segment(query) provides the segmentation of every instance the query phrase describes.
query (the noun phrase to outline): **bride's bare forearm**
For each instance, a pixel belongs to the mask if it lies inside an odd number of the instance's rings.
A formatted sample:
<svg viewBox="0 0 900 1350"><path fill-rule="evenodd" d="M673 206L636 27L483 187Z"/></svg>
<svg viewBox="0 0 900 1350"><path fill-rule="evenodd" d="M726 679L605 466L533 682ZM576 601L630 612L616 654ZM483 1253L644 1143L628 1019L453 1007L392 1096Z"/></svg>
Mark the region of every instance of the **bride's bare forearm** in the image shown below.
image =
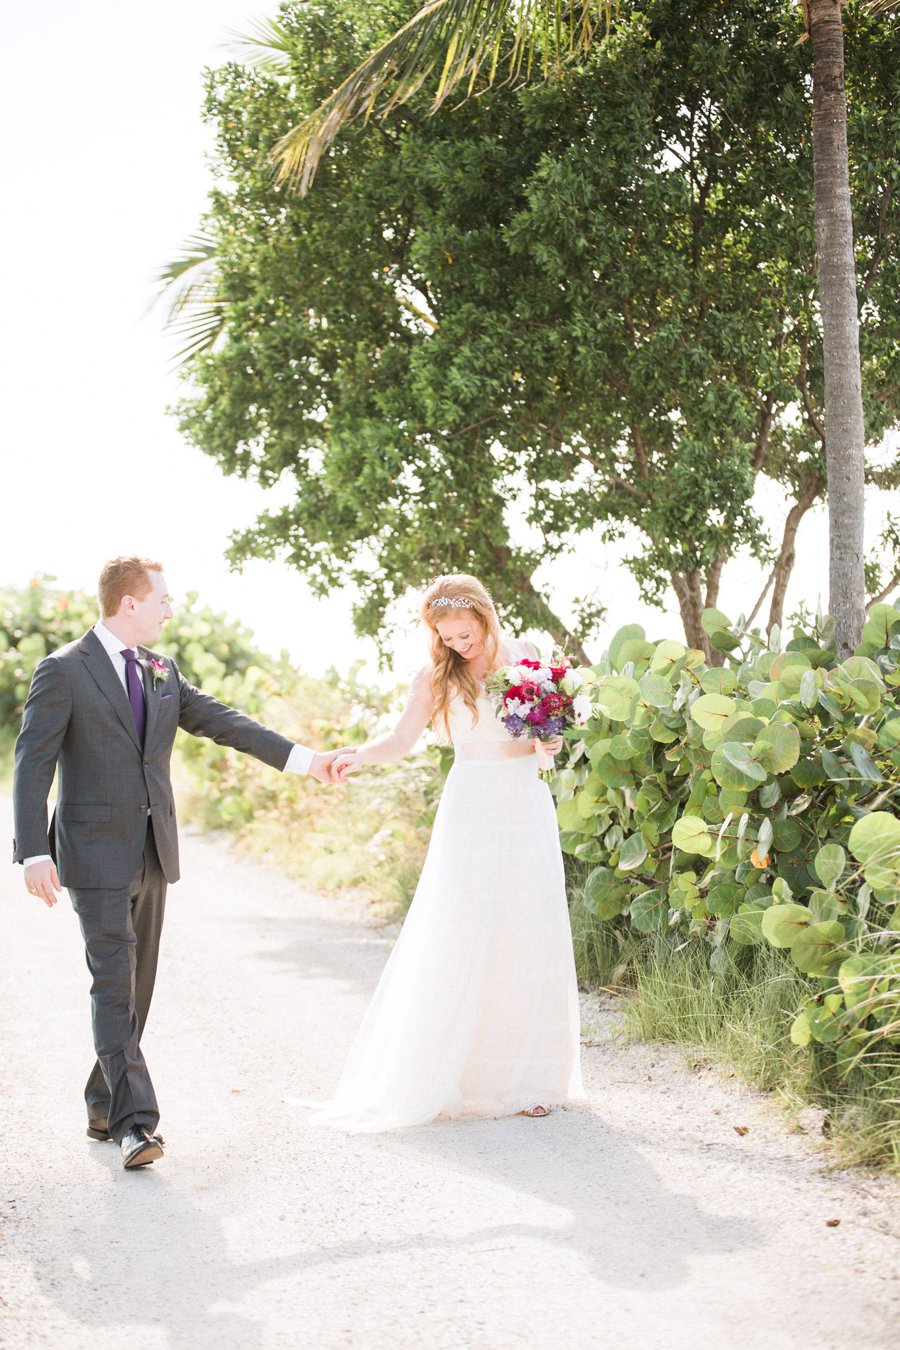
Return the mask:
<svg viewBox="0 0 900 1350"><path fill-rule="evenodd" d="M359 766L378 765L387 764L403 757L409 749L395 733L388 733L366 743L357 750L356 761Z"/></svg>

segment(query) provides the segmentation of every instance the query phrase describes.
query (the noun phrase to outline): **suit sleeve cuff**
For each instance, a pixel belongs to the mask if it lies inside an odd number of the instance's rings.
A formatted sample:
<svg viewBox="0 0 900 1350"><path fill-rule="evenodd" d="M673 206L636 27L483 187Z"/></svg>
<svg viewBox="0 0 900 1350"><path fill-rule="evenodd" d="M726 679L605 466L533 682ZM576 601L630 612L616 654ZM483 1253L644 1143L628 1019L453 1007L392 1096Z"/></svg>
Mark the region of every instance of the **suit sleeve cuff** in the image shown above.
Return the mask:
<svg viewBox="0 0 900 1350"><path fill-rule="evenodd" d="M295 743L290 753L283 772L304 775L308 773L316 752L309 748Z"/></svg>
<svg viewBox="0 0 900 1350"><path fill-rule="evenodd" d="M46 861L52 861L51 857L48 853L44 855L36 855L24 858L22 866L27 867L35 863Z"/></svg>

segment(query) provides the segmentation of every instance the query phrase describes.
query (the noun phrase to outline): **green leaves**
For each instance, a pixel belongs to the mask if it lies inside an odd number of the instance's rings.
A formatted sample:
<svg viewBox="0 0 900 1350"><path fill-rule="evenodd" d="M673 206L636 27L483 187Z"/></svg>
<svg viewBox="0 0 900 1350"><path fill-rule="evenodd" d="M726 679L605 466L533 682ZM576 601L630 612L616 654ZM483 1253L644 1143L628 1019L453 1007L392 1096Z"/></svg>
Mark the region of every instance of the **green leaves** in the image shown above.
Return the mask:
<svg viewBox="0 0 900 1350"><path fill-rule="evenodd" d="M837 844L831 843L824 846L818 850L813 863L814 871L825 889L831 889L842 876L846 861L846 855L843 848Z"/></svg>
<svg viewBox="0 0 900 1350"><path fill-rule="evenodd" d="M716 693L709 693L700 696L691 706L690 711L692 719L702 728L721 732L735 710L736 704L732 699Z"/></svg>
<svg viewBox="0 0 900 1350"><path fill-rule="evenodd" d="M706 855L712 852L715 842L705 821L695 815L686 815L676 822L672 830L672 843L683 852Z"/></svg>
<svg viewBox="0 0 900 1350"><path fill-rule="evenodd" d="M781 948L790 948L796 940L801 930L809 923L810 917L808 909L804 906L795 904L773 905L763 914L761 926L763 935L773 946Z"/></svg>
<svg viewBox="0 0 900 1350"><path fill-rule="evenodd" d="M613 721L622 722L627 720L633 701L639 690L638 682L629 676L606 676L599 679L593 694L593 703Z"/></svg>
<svg viewBox="0 0 900 1350"><path fill-rule="evenodd" d="M801 743L799 731L792 722L781 721L772 723L761 731L753 747L753 755L768 773L781 774L792 768L798 761Z"/></svg>
<svg viewBox="0 0 900 1350"><path fill-rule="evenodd" d="M610 866L595 879L593 905L655 941L712 943L720 967L733 947L770 945L784 951L813 991L791 1029L795 1045L822 1042L849 1061L900 1016L900 981L882 967L882 945L900 930L900 821L892 808L900 801L900 682L891 684L900 656L900 635L894 654L835 663L823 647L768 653L749 643L723 666L708 670L677 646L645 651L642 634L626 631L613 640L627 674L599 674L606 720L591 726L586 739L589 770L583 766L574 793L586 812L599 812L599 840ZM723 616L713 615L707 624L717 633ZM877 694L876 711L862 712Z"/></svg>
<svg viewBox="0 0 900 1350"><path fill-rule="evenodd" d="M586 879L583 895L585 905L589 911L601 919L610 919L620 913L628 893L628 885L607 867L601 866L594 869Z"/></svg>
<svg viewBox="0 0 900 1350"><path fill-rule="evenodd" d="M748 789L753 788L766 781L767 775L766 771L745 745L735 742L726 742L716 747L713 753L710 766L714 779L725 789Z"/></svg>
<svg viewBox="0 0 900 1350"><path fill-rule="evenodd" d="M862 872L867 882L880 899L894 903L900 900L900 820L893 814L883 811L875 811L861 818L852 828L849 838L850 850L862 865Z"/></svg>

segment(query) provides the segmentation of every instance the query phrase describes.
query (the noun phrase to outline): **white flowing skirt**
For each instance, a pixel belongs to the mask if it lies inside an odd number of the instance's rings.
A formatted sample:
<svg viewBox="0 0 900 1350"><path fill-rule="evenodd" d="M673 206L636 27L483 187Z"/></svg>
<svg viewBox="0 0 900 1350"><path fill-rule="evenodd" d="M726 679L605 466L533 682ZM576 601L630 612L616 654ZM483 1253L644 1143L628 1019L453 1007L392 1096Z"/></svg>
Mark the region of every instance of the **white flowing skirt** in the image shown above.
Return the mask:
<svg viewBox="0 0 900 1350"><path fill-rule="evenodd" d="M437 812L428 853L412 905L352 1047L333 1100L319 1108L312 1121L351 1131L376 1131L426 1123L440 1116L502 1116L540 1105L562 1105L583 1098L577 988L556 815L549 789L538 777L535 755L489 762L456 761L450 771Z"/></svg>

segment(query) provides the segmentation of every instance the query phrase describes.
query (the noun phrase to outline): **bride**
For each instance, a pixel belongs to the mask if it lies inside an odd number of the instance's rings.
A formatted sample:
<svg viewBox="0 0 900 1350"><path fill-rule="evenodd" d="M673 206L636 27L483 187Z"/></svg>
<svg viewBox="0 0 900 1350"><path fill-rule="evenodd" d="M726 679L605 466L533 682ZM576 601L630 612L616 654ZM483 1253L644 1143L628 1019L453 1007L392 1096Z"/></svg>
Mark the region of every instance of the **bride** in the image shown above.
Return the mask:
<svg viewBox="0 0 900 1350"><path fill-rule="evenodd" d="M336 760L339 777L393 760L410 751L430 722L453 742L455 757L438 808L428 853L412 905L351 1049L333 1100L320 1108L313 1120L351 1131L379 1131L456 1116L548 1115L549 1108L582 1098L577 989L555 812L548 788L539 778L535 742L514 740L496 716L484 688L484 676L501 666L536 655L530 644L502 635L490 595L474 577L459 574L439 577L425 593L421 615L430 633L431 664L415 675L405 709L393 730ZM559 739L542 747L553 755L562 747Z"/></svg>

